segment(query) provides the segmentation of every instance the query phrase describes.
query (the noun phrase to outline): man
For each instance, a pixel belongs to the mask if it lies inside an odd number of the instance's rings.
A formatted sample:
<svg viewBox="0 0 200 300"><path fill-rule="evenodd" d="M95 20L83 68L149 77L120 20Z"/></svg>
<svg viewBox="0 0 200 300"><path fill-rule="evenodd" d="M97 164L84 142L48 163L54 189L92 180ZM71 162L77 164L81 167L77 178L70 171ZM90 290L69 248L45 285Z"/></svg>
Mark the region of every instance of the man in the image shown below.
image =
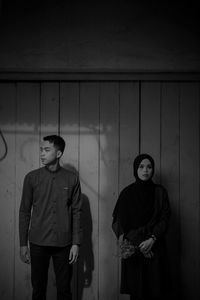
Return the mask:
<svg viewBox="0 0 200 300"><path fill-rule="evenodd" d="M52 257L54 269L56 277L57 295L57 300L68 300L72 299L70 286L72 270L72 264L77 261L81 239L81 227L80 223L81 205L81 191L79 179L76 174L61 167L59 161L65 149L65 141L60 136L54 135L44 137L40 149L42 162L44 167L29 172L25 177L19 215L20 258L25 263L31 264L31 278L33 290L32 297L33 300L45 300L48 276L48 270L50 258Z"/></svg>

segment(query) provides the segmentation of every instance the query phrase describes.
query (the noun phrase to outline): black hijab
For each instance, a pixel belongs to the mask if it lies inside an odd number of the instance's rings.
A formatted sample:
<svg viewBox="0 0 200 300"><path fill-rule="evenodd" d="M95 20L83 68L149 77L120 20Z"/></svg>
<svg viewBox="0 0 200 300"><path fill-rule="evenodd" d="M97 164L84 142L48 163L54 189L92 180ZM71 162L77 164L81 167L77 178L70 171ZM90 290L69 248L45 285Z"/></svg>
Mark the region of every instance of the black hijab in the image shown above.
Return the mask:
<svg viewBox="0 0 200 300"><path fill-rule="evenodd" d="M123 233L126 235L130 230L139 228L143 226L148 223L151 218L153 214L154 208L155 185L152 180L154 172L155 166L153 158L147 154L139 154L135 159L133 165L133 170L136 181L132 184L127 187L121 192L114 210L113 215L113 229L117 236ZM144 159L148 159L151 163L152 167L152 174L150 179L146 181L141 180L138 176L137 172L140 164Z"/></svg>
<svg viewBox="0 0 200 300"><path fill-rule="evenodd" d="M143 181L139 179L137 172L141 162L145 159L148 159L150 162L152 167L152 171L151 178L153 177L155 169L155 164L153 159L150 155L146 154L141 154L139 155L135 158L135 159L133 163L133 167L134 177L135 177L137 182L144 183L144 184L147 183L149 184L151 182L152 184L152 180L151 179L147 181Z"/></svg>

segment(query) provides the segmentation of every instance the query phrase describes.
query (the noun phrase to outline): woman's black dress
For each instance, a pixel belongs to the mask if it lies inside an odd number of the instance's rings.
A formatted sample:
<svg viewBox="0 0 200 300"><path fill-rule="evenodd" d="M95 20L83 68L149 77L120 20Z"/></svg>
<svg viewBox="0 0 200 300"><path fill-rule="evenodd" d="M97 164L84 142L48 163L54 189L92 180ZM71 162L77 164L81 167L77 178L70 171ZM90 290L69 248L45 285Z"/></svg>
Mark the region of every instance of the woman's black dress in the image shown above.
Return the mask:
<svg viewBox="0 0 200 300"><path fill-rule="evenodd" d="M120 292L123 294L131 294L134 300L135 299L149 298L162 299L169 289L169 278L168 265L165 236L167 230L170 213L170 207L167 192L163 186L154 184L151 180L144 182L136 180L136 182L128 186L121 192L113 213L113 222L112 226L115 233L118 238L122 233L124 238L128 239L136 246L153 235L156 237L156 241L153 246L152 250L153 254L153 258L146 258L138 249L133 255L126 259L122 259L121 278L121 285Z"/></svg>

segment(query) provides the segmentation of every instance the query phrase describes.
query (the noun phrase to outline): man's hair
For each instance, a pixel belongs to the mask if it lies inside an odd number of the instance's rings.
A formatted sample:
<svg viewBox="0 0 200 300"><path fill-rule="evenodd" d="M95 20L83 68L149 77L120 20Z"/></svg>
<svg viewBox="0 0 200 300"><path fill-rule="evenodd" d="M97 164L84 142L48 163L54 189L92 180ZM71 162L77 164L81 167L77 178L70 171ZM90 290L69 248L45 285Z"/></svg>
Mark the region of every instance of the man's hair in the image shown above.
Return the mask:
<svg viewBox="0 0 200 300"><path fill-rule="evenodd" d="M65 142L63 138L57 135L51 135L43 137L44 142L45 141L49 141L49 142L54 144L55 147L63 153L65 148Z"/></svg>

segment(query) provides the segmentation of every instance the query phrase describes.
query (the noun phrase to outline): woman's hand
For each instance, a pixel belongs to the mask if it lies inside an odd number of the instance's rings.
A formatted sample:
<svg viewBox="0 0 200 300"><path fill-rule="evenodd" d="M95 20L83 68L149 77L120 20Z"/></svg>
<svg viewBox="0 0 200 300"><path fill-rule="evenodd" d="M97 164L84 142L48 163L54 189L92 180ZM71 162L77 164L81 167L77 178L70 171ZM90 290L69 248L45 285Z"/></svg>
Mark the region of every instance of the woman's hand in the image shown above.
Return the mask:
<svg viewBox="0 0 200 300"><path fill-rule="evenodd" d="M152 238L150 238L146 240L141 243L140 242L139 248L142 254L146 257L151 258L153 256L153 252L151 250L154 243L154 239Z"/></svg>
<svg viewBox="0 0 200 300"><path fill-rule="evenodd" d="M154 255L152 251L150 251L146 253L143 253L144 257L147 258L152 258Z"/></svg>

